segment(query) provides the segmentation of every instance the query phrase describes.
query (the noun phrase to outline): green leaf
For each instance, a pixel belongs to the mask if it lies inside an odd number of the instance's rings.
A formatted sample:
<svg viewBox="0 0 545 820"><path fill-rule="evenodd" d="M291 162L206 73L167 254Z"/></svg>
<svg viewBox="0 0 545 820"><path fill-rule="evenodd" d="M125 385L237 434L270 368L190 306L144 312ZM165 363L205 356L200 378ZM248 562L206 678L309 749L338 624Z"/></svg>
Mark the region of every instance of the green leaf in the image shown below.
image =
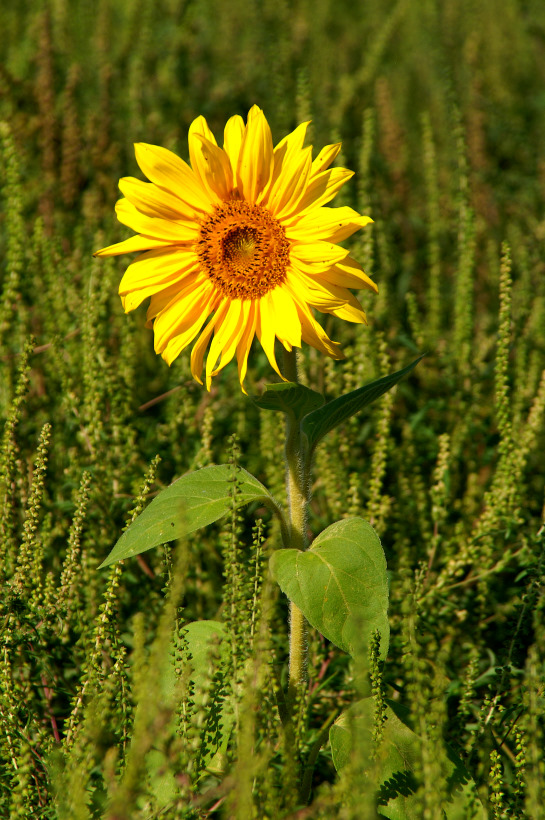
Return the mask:
<svg viewBox="0 0 545 820"><path fill-rule="evenodd" d="M233 471L229 465L212 465L183 476L158 494L122 535L108 556L99 568L107 567L117 561L137 555L156 546L182 537L221 518L230 510L232 505ZM237 487L236 504L237 508L254 501L264 502L276 508L276 503L265 487L255 477L240 467L237 473Z"/></svg>
<svg viewBox="0 0 545 820"><path fill-rule="evenodd" d="M342 396L309 413L302 419L301 428L309 454L317 444L326 434L352 416L376 400L395 385L416 366L423 357L422 355L412 363L403 369L374 381L360 388Z"/></svg>
<svg viewBox="0 0 545 820"><path fill-rule="evenodd" d="M381 634L381 656L386 657L389 642L388 603L388 584L385 558L379 538L369 523L360 518L346 518L330 526L315 539L310 549L304 552L292 549L277 550L270 559L273 576L289 599L297 605L310 623L332 642L350 654L360 651L377 628Z"/></svg>
<svg viewBox="0 0 545 820"><path fill-rule="evenodd" d="M225 752L235 721L235 711L232 691L215 706L210 702L211 692L209 684L214 672L221 668L225 670L229 663L231 652L230 636L224 624L220 622L209 620L191 622L183 629L188 650L191 657L190 663L192 668L191 678L194 684L193 700L197 706L206 706L207 713L214 708L218 708L217 731L214 741L208 740L208 747L202 757L202 765L209 769L214 767L214 762L218 756ZM227 672L223 672L223 679L227 684ZM173 692L176 680L174 676Z"/></svg>
<svg viewBox="0 0 545 820"><path fill-rule="evenodd" d="M211 669L216 665L226 663L229 657L230 646L228 640L228 633L224 624L218 621L204 620L190 623L183 627L183 631L187 645L188 652L191 656L190 664L192 669L191 676L195 686L196 698L203 690L205 682L209 680ZM177 681L174 663L169 655L169 661L165 666L161 676L162 692L165 697L169 699L174 695ZM212 661L216 655L216 662Z"/></svg>
<svg viewBox="0 0 545 820"><path fill-rule="evenodd" d="M266 385L264 392L260 397L252 397L253 402L262 409L276 410L291 414L299 421L307 414L323 406L325 402L323 395L300 384L288 382Z"/></svg>
<svg viewBox="0 0 545 820"><path fill-rule="evenodd" d="M369 770L378 765L377 791L376 796L379 815L392 820L421 820L421 811L415 798L418 782L415 774L421 761L422 751L422 740L410 727L409 711L395 702L387 700L386 717L382 742L377 751L377 757L372 761L371 756L374 749L372 734L374 719L374 702L372 698L366 698L356 703L341 715L329 732L334 766L339 771L348 763L354 753L353 748L355 739L362 768ZM443 807L448 820L461 820L468 815L464 808L471 794L477 806L474 820L484 820L486 814L476 795L474 784L463 763L446 744L446 756L441 771L446 781L448 801Z"/></svg>
<svg viewBox="0 0 545 820"><path fill-rule="evenodd" d="M235 717L232 699L222 699L217 705L210 702L209 682L216 671L227 664L230 653L230 643L225 625L216 621L207 620L190 623L183 629L190 659L191 673L190 677L193 682L193 699L198 709L206 705L206 711L218 708L217 729L214 739L204 751L201 761L202 765L209 770L214 768L214 762L226 749L234 725ZM165 808L173 802L179 794L179 786L176 782L169 759L162 749L152 749L146 756L146 766L150 781L151 788L160 808ZM175 713L178 706L178 678L175 667L174 657L172 653L167 656L161 671L161 695L163 702ZM168 727L166 741L175 739L177 734L177 720L174 716Z"/></svg>

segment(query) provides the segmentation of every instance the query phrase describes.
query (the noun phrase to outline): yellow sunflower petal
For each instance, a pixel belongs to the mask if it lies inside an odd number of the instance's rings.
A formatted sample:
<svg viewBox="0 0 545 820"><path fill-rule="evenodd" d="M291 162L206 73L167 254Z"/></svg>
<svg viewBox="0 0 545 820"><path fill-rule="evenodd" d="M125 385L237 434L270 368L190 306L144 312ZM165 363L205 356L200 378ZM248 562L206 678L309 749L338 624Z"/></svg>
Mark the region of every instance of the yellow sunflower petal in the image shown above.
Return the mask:
<svg viewBox="0 0 545 820"><path fill-rule="evenodd" d="M281 378L286 381L280 370L276 360L274 348L276 335L275 330L275 312L271 297L271 292L269 292L258 302L258 314L256 331L257 335L270 364Z"/></svg>
<svg viewBox="0 0 545 820"><path fill-rule="evenodd" d="M325 311L334 308L340 308L348 302L348 297L344 298L336 298L328 288L316 278L310 277L301 270L297 270L296 263L292 262L292 269L288 271L286 276L285 285L289 290L292 296L304 301L311 306L316 308L321 311ZM346 294L350 293L346 290Z"/></svg>
<svg viewBox="0 0 545 820"><path fill-rule="evenodd" d="M218 323L220 324L227 312L229 305L229 299L224 299L217 307L215 314L210 320L206 328L194 346L191 354L190 365L193 377L201 384L203 384L201 376L202 372L205 352L215 327Z"/></svg>
<svg viewBox="0 0 545 820"><path fill-rule="evenodd" d="M224 142L223 147L229 158L233 175L235 176L238 164L238 160L241 146L246 127L243 119L239 114L230 118L227 122L224 131Z"/></svg>
<svg viewBox="0 0 545 820"><path fill-rule="evenodd" d="M126 199L121 199L116 204L115 208L117 217L120 222L135 231L155 239L166 240L172 244L188 242L195 242L195 226L160 218L149 217L142 213Z"/></svg>
<svg viewBox="0 0 545 820"><path fill-rule="evenodd" d="M152 295L150 301L146 315L146 327L150 328L153 327L153 321L158 314L172 301L179 291L177 283L174 283L174 285L170 284L160 291Z"/></svg>
<svg viewBox="0 0 545 820"><path fill-rule="evenodd" d="M302 331L301 324L295 305L293 298L287 288L281 286L271 291L271 299L275 315L275 332L277 337L289 351L294 347L301 347L301 335Z"/></svg>
<svg viewBox="0 0 545 820"><path fill-rule="evenodd" d="M173 276L160 284L152 284L137 290L132 290L120 296L124 310L127 313L138 307L146 298L151 297L151 303L146 315L146 326L152 327L151 314L156 315L177 297L183 287L193 288L204 279L197 270L191 269L177 276ZM151 309L153 304L153 312Z"/></svg>
<svg viewBox="0 0 545 820"><path fill-rule="evenodd" d="M212 192L218 196L220 200L228 199L232 192L233 188L233 175L229 159L226 153L200 135L195 135L195 140L200 141L200 151L195 147L195 155L199 157L199 166L201 177L205 178L207 185Z"/></svg>
<svg viewBox="0 0 545 820"><path fill-rule="evenodd" d="M155 318L173 302L175 298L180 292L180 285L176 282L173 284L167 285L160 291L152 295L146 316L146 327L151 328ZM206 281L206 277L201 273L191 272L191 278L187 280L194 287ZM218 300L216 291L211 286L210 292L217 302Z"/></svg>
<svg viewBox="0 0 545 820"><path fill-rule="evenodd" d="M218 148L215 138L208 126L205 119L201 116L192 122L189 130L188 139L191 166L202 182L203 187L207 190L212 202L216 205L228 196L232 189L232 173L228 158L224 151Z"/></svg>
<svg viewBox="0 0 545 820"><path fill-rule="evenodd" d="M160 290L165 284L182 277L192 270L198 270L200 266L198 256L192 251L178 251L171 247L148 251L142 254L128 267L119 285L119 294L123 297L132 291L153 288L147 295ZM140 299L139 303L146 297Z"/></svg>
<svg viewBox="0 0 545 820"><path fill-rule="evenodd" d="M297 207L306 190L311 166L312 148L308 147L297 153L285 164L282 175L278 177L276 184L271 189L268 199L267 206L280 222L289 217Z"/></svg>
<svg viewBox="0 0 545 820"><path fill-rule="evenodd" d="M234 350L230 351L228 346L225 356L223 354L219 364L212 374L213 376L220 371L227 362L227 355L230 362L236 352L238 360L238 351L241 344L249 333L251 334L250 343L255 331L255 321L252 320L251 315L256 313L253 307L255 303L249 300L236 300L240 302L240 315L236 326L233 332L229 345L233 344ZM239 368L239 378L240 376L240 366ZM253 324L253 332L252 329L252 322Z"/></svg>
<svg viewBox="0 0 545 820"><path fill-rule="evenodd" d="M193 120L189 128L189 134L200 134L210 142L217 147L217 141L204 116L200 115ZM191 158L191 151L190 156Z"/></svg>
<svg viewBox="0 0 545 820"><path fill-rule="evenodd" d="M253 104L249 110L247 118L247 122L251 121L260 115L264 114L262 110L257 104Z"/></svg>
<svg viewBox="0 0 545 820"><path fill-rule="evenodd" d="M322 172L318 174L310 180L306 191L299 205L298 213L303 214L307 209L316 208L325 204L331 200L336 195L339 190L355 173L343 168L334 168L330 170Z"/></svg>
<svg viewBox="0 0 545 820"><path fill-rule="evenodd" d="M376 284L363 270L360 264L349 255L340 262L336 264L326 272L322 276L333 283L344 287L357 288L359 289L364 288L371 290L378 294L378 288Z"/></svg>
<svg viewBox="0 0 545 820"><path fill-rule="evenodd" d="M247 300L243 303L245 312L243 319L244 327L242 335L238 343L236 352L237 358L239 379L242 391L247 395L244 385L244 381L247 373L247 364L249 352L255 335L256 330L258 310L257 307L257 301L251 300Z"/></svg>
<svg viewBox="0 0 545 820"><path fill-rule="evenodd" d="M314 318L308 305L303 301L296 299L295 304L301 321L302 329L302 339L313 347L334 359L341 360L345 358L339 343L332 341L322 327Z"/></svg>
<svg viewBox="0 0 545 820"><path fill-rule="evenodd" d="M302 150L310 121L306 121L298 126L289 134L280 141L274 149L274 166L275 172L283 168L284 164L290 160L292 156Z"/></svg>
<svg viewBox="0 0 545 820"><path fill-rule="evenodd" d="M372 222L370 217L358 214L355 210L347 206L336 208L327 207L311 209L295 223L286 229L287 237L294 241L314 241L318 239L336 243L344 240L363 227Z"/></svg>
<svg viewBox="0 0 545 820"><path fill-rule="evenodd" d="M119 188L129 202L145 215L156 218L162 218L170 220L182 220L188 227L192 226L196 234L194 218L195 213L194 209L184 204L179 198L160 188L153 183L147 183L132 177L125 177L119 180Z"/></svg>
<svg viewBox="0 0 545 820"><path fill-rule="evenodd" d="M194 321L201 313L201 302L208 301L213 289L207 279L199 278L198 274L187 277L170 301L155 318L153 326L156 352L161 353L166 347L171 338L186 327L188 323Z"/></svg>
<svg viewBox="0 0 545 820"><path fill-rule="evenodd" d="M273 151L273 168L269 185L263 191L257 201L268 204L271 193L276 185L278 179L284 168L289 166L294 157L298 160L302 150L306 134L310 121L301 124L292 132L280 141Z"/></svg>
<svg viewBox="0 0 545 820"><path fill-rule="evenodd" d="M346 321L368 324L365 314L361 305L355 296L348 289L326 282L322 282L323 287L331 294L332 298L340 301L344 298L345 302L342 306L335 306L318 308L324 312L330 313Z"/></svg>
<svg viewBox="0 0 545 820"><path fill-rule="evenodd" d="M199 333L204 323L213 309L214 301L214 294L212 290L209 294L204 293L199 304L199 311L187 314L186 318L178 327L176 334L169 341L161 354L163 358L169 366L185 347L189 345Z"/></svg>
<svg viewBox="0 0 545 820"><path fill-rule="evenodd" d="M193 170L182 159L172 152L161 147L143 143L135 143L135 149L136 159L145 176L159 187L173 194L196 212L211 213L213 209L213 204Z"/></svg>
<svg viewBox="0 0 545 820"><path fill-rule="evenodd" d="M321 149L317 156L314 160L312 166L312 174L313 176L327 169L338 155L341 149L341 143L328 145Z"/></svg>
<svg viewBox="0 0 545 820"><path fill-rule="evenodd" d="M237 167L236 177L238 190L250 204L255 203L259 195L269 183L273 166L273 145L271 131L267 121L262 111L255 105L249 114L246 128L241 144Z"/></svg>
<svg viewBox="0 0 545 820"><path fill-rule="evenodd" d="M363 309L357 300L352 295L352 297L357 303L357 305L349 304L345 305L340 308L334 308L324 312L330 313L340 319L354 323L361 324L368 324L366 315Z"/></svg>
<svg viewBox="0 0 545 820"><path fill-rule="evenodd" d="M210 390L212 377L218 374L224 366L230 362L234 355L243 330L241 321L242 311L242 300L232 300L220 326L216 325L214 335L206 361L206 388Z"/></svg>
<svg viewBox="0 0 545 820"><path fill-rule="evenodd" d="M206 184L206 176L201 173L202 160L200 155L201 151L201 142L195 137L202 137L208 140L213 146L218 146L214 135L203 116L199 116L191 123L188 133L188 143L191 167L204 184Z"/></svg>
<svg viewBox="0 0 545 820"><path fill-rule="evenodd" d="M114 256L134 252L144 251L167 246L171 244L169 240L155 239L141 235L137 235L94 252L93 256L98 257Z"/></svg>
<svg viewBox="0 0 545 820"><path fill-rule="evenodd" d="M166 287L162 290L152 295L149 304L146 315L146 328L153 328L153 320L172 300L176 295L178 291L177 285L175 282L174 286L170 285Z"/></svg>
<svg viewBox="0 0 545 820"><path fill-rule="evenodd" d="M343 260L348 254L347 250L337 245L319 240L320 241L295 243L290 250L290 258L302 263L304 263L312 269L318 267L321 271Z"/></svg>

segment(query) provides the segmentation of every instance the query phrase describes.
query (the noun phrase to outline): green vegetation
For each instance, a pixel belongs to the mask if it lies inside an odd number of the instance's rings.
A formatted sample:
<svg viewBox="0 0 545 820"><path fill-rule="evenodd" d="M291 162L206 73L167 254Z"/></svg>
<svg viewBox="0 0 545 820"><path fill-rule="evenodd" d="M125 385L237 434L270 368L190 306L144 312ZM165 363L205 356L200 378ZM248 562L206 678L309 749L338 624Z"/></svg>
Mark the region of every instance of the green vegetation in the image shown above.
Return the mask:
<svg viewBox="0 0 545 820"><path fill-rule="evenodd" d="M545 672L544 577L545 240L545 5L539 0L370 0L355 5L344 0L132 0L44 0L38 3L5 3L0 10L0 410L3 425L0 462L0 817L121 820L229 818L443 819L537 820L545 816L544 699ZM317 449L310 524L314 536L348 515L365 517L380 536L390 575L390 650L382 661L376 639L352 658L310 629L309 690L299 699L293 724L282 724L287 673L287 601L269 575L269 556L281 543L279 526L260 500L242 509L236 464L255 476L284 505L283 418L242 396L235 365L225 368L208 393L191 378L187 353L169 367L155 355L143 308L125 316L116 290L127 259L93 260L92 251L130 235L113 217L119 176L139 175L131 144L140 140L168 147L187 157L186 129L202 113L218 136L227 118L257 103L265 111L276 140L308 117L315 146L342 139L340 163L358 172L334 204L351 204L375 220L350 247L379 285L379 296L362 292L369 328L325 318L326 331L344 347L346 362L327 361L313 349L303 349L303 383L331 399L426 357L395 389L327 435ZM127 525L174 478L212 464L232 465L233 489L227 517L171 543L98 570ZM247 389L257 396L274 375L257 343L251 353ZM380 751L392 747L398 756L385 784ZM284 588L290 581L287 563L280 568ZM451 798L452 784L467 781Z"/></svg>

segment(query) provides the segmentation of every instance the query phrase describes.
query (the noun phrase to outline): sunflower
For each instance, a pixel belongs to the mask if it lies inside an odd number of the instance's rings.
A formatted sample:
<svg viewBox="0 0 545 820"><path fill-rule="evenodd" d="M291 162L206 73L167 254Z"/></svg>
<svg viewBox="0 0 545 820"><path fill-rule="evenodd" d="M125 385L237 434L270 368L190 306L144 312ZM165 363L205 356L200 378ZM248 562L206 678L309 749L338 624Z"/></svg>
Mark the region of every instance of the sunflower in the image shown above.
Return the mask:
<svg viewBox="0 0 545 820"><path fill-rule="evenodd" d="M256 334L273 368L283 378L275 357L275 338L289 351L305 342L334 359L344 359L339 344L330 339L313 315L313 309L356 323L367 322L361 305L348 288L378 289L358 263L338 243L373 220L348 207L324 207L354 173L339 167L328 169L340 150L340 144L326 145L313 160L311 146L303 147L308 123L303 123L274 147L270 127L261 109L253 105L245 123L241 116L232 116L225 126L223 148L219 147L203 116L194 120L189 129L190 166L171 151L141 142L135 145L136 160L149 183L127 176L118 183L124 197L116 203L117 219L138 234L96 252L96 257L141 252L126 270L118 289L126 313L151 296L146 325L154 330L155 351L169 364L197 338L191 354L191 373L201 385L204 359L207 350L205 378L208 390L214 377L236 354L240 381L243 391L250 347Z"/></svg>

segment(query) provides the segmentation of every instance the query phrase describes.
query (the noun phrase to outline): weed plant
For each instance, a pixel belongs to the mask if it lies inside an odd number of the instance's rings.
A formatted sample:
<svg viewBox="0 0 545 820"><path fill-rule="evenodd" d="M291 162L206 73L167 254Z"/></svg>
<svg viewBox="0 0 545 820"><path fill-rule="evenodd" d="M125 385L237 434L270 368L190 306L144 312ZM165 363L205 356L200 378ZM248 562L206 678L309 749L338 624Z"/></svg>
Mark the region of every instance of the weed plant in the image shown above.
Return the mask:
<svg viewBox="0 0 545 820"><path fill-rule="evenodd" d="M326 739L330 723L358 697L360 673L344 654L311 629L308 691L298 705L296 748L284 742L278 707L287 671L286 601L268 581L267 560L280 537L265 508L250 509L175 544L97 571L123 529L159 490L190 469L237 460L283 501L282 422L241 395L235 367L224 370L209 394L191 379L187 354L168 367L155 356L143 309L125 317L116 290L126 260L94 260L91 252L128 235L112 218L118 177L135 173L132 143L141 140L188 154L184 136L192 119L202 113L217 133L228 117L260 104L278 138L309 117L315 145L343 140L342 163L358 170L342 202L371 215L376 223L351 248L381 290L378 297L363 296L370 323L367 330L331 319L325 327L345 348L346 362L334 362L304 348L304 382L332 398L428 353L409 379L325 440L318 452L311 521L314 534L346 513L368 518L382 539L390 573L391 648L384 664L371 652L375 736L383 732L383 696L409 709L419 745L414 818L443 818L445 740L460 758L477 786L454 818L476 818L479 799L491 820L545 817L545 764L543 754L544 627L545 201L545 56L545 6L538 0L315 1L119 0L4 3L0 10L0 178L1 182L0 407L3 423L0 459L0 817L129 820L156 818L375 818L372 777L364 776L365 742L355 743L353 761L337 776ZM187 624L204 619L222 620L232 637L224 665L211 664L198 698L188 668ZM257 395L272 373L258 346L250 355L249 392ZM212 757L222 701L234 702L230 742ZM174 690L165 689L165 666L176 669ZM312 778L300 769L315 762Z"/></svg>

